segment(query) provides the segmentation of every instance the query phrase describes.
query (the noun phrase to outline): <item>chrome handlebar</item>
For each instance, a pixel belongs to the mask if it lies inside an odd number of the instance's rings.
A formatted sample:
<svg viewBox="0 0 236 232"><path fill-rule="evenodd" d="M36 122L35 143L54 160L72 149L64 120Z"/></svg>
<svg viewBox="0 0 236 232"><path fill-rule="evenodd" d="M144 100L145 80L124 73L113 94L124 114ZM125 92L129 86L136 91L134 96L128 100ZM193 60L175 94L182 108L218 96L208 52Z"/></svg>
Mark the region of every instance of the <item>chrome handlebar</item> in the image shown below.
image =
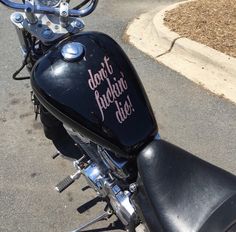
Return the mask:
<svg viewBox="0 0 236 232"><path fill-rule="evenodd" d="M68 12L68 16L71 17L84 17L92 13L95 9L99 0L91 0L90 4L84 9L79 10L71 9ZM51 14L60 15L60 10L58 7L54 8L54 7L41 6L37 5L33 5L33 13L38 14L36 13L43 14ZM0 4L1 3L7 7L14 9L18 11L26 11L28 7L27 5L22 3L18 3L8 0L0 0ZM32 0L28 0L30 1Z"/></svg>

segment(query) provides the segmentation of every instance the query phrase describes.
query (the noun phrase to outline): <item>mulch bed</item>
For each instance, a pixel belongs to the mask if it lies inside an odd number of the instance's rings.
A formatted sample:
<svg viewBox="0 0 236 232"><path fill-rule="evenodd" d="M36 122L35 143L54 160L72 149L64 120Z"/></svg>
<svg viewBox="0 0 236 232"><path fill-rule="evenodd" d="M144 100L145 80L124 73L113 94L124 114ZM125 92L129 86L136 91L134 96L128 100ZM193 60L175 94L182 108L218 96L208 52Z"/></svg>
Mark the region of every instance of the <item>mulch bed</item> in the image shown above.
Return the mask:
<svg viewBox="0 0 236 232"><path fill-rule="evenodd" d="M166 25L173 31L177 33L181 36L186 37L206 45L236 58L236 0L195 0L197 1L187 2L172 10L167 12L164 19Z"/></svg>

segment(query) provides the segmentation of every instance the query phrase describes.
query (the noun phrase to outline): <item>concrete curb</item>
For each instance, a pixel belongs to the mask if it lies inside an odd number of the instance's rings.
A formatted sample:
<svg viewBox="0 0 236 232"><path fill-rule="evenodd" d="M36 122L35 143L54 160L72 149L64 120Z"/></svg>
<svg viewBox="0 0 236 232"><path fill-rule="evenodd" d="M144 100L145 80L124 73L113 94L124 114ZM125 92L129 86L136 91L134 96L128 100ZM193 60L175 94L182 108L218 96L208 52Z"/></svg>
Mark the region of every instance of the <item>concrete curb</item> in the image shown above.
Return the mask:
<svg viewBox="0 0 236 232"><path fill-rule="evenodd" d="M142 15L134 20L128 27L126 32L131 43L144 52L173 69L179 72L191 80L198 84L200 84L214 93L222 96L236 103L236 59L220 52L207 46L186 38L182 38L176 33L172 31L164 25L165 12L175 8L182 4L186 3L188 1L184 1L167 7L160 11L154 10Z"/></svg>

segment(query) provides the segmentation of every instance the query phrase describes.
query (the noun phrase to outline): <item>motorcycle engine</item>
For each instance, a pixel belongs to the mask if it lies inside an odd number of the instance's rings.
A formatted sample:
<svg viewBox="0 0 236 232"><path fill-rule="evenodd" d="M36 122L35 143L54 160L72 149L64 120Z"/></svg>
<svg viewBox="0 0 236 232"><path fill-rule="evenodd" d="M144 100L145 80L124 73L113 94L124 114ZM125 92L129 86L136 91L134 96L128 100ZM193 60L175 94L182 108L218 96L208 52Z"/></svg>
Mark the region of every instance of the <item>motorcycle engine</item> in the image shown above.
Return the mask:
<svg viewBox="0 0 236 232"><path fill-rule="evenodd" d="M96 191L99 196L103 197L107 197L110 199L110 203L115 213L125 226L129 225L132 221L135 215L135 211L134 207L131 202L131 192L127 190L123 191L119 186L116 180L112 178L108 175L104 175L100 170L97 164L92 162L89 166L82 170L82 172L91 188L92 188Z"/></svg>
<svg viewBox="0 0 236 232"><path fill-rule="evenodd" d="M125 180L129 178L130 174L128 170L128 160L127 160L123 158L117 158L115 154L113 152L109 151L98 145L94 143L87 138L81 135L81 134L65 125L63 125L67 132L77 144L81 146L85 151L91 159L93 161L100 164L104 170L108 169L114 176L120 179Z"/></svg>
<svg viewBox="0 0 236 232"><path fill-rule="evenodd" d="M123 190L119 185L119 179L125 180L129 175L126 168L128 161L122 159L118 159L108 151L90 141L90 140L84 137L76 131L64 125L64 127L69 135L72 137L75 142L83 148L91 160L90 164L80 171L86 179L90 187L94 189L98 195L104 198L108 197L110 199L110 203L115 213L125 226L127 226L132 222L135 215L135 210L132 204L131 199L132 193L128 190ZM81 169L78 165L77 169Z"/></svg>

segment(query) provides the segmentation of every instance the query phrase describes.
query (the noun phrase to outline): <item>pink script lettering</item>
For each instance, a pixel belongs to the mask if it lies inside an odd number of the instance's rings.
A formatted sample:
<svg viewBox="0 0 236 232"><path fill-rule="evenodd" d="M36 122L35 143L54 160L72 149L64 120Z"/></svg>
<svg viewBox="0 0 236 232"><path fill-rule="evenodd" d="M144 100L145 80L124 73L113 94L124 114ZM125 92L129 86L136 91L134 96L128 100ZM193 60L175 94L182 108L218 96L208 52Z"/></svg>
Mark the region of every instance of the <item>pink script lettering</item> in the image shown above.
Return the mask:
<svg viewBox="0 0 236 232"><path fill-rule="evenodd" d="M95 90L104 80L108 78L108 75L112 75L113 73L113 69L111 65L109 65L109 60L111 59L105 56L104 59L104 60L101 64L101 68L98 72L93 74L91 69L88 70L90 77L89 82L88 80L89 86L92 90Z"/></svg>
<svg viewBox="0 0 236 232"><path fill-rule="evenodd" d="M119 99L128 89L128 84L122 71L119 77L112 76L114 73L113 66L109 63L110 59L109 57L105 56L103 61L101 63L101 68L97 72L93 72L90 68L88 71L89 75L88 84L91 90L94 91L95 99L101 114L102 120L103 121L105 120L105 116L104 112L113 104L115 103L117 110L115 114L117 121L121 124L130 116L135 112L131 101L129 95L127 95L126 100L122 103ZM101 92L97 89L102 83L106 86L105 91Z"/></svg>

